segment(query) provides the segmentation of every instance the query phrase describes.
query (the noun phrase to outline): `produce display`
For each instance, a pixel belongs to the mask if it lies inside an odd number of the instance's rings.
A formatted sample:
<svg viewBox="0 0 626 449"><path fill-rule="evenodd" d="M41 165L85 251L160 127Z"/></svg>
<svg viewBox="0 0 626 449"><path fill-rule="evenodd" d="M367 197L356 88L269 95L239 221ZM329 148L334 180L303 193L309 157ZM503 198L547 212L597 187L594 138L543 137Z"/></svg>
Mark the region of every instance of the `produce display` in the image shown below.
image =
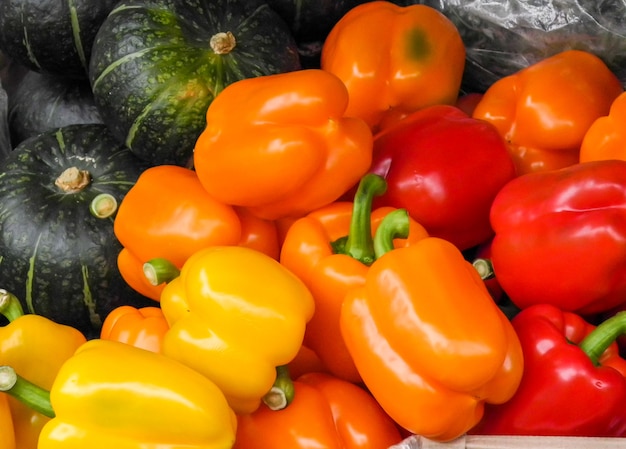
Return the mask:
<svg viewBox="0 0 626 449"><path fill-rule="evenodd" d="M626 139L624 132L626 84L607 53L589 48L546 47L546 54L469 91L474 46L458 2L372 1L119 0L115 2L0 0L0 449L315 449L415 449L429 442L441 447L475 437L530 438L548 447L552 438L584 438L593 448L626 443L626 251Z"/></svg>

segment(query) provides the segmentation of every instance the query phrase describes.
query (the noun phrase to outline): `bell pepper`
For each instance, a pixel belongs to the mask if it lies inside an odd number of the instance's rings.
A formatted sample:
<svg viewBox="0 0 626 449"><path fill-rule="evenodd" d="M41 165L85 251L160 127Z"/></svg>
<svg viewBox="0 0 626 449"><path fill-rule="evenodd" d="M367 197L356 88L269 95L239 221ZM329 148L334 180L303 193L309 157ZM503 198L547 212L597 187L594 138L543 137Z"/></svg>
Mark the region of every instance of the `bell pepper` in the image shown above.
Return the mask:
<svg viewBox="0 0 626 449"><path fill-rule="evenodd" d="M388 183L387 191L374 200L375 207L388 206L406 209L413 218L424 226L429 235L449 240L463 251L486 241L494 234L488 218L492 200L502 186L515 177L515 168L504 141L494 126L484 121L472 118L458 108L448 105L436 105L415 112L398 123L383 130L375 136L373 161L370 171L384 177Z"/></svg>
<svg viewBox="0 0 626 449"><path fill-rule="evenodd" d="M0 328L0 365L11 365L22 376L44 388L50 388L62 364L73 355L74 351L86 342L85 336L75 328L57 323L45 317L34 314L24 314L20 301L12 293L0 289L0 314L4 315L10 323ZM35 449L40 431L49 418L12 397L8 398L13 421L15 444L18 449ZM2 433L0 439L5 439Z"/></svg>
<svg viewBox="0 0 626 449"><path fill-rule="evenodd" d="M596 327L575 313L567 312L548 304L538 304L523 310L511 321L521 342L525 362L523 378L515 395L506 403L487 407L482 422L470 434L607 437L626 437L626 361L619 356L615 338L626 333L626 313L621 313L603 322Z"/></svg>
<svg viewBox="0 0 626 449"><path fill-rule="evenodd" d="M167 283L161 295L161 307L170 327L163 338L162 353L198 371L215 383L224 393L231 407L238 413L250 413L259 407L262 398L271 388L276 377L276 367L288 364L297 354L302 344L306 324L314 313L314 302L310 292L302 281L276 260L259 251L237 246L205 248L194 253L184 264L179 275Z"/></svg>
<svg viewBox="0 0 626 449"><path fill-rule="evenodd" d="M546 58L497 81L490 86L474 109L473 117L492 123L506 140L515 164L518 175L533 172L551 170L575 164L579 161L580 148L586 132L597 118L607 115L613 101L624 91L619 79L600 58L588 52L577 50L567 50Z"/></svg>
<svg viewBox="0 0 626 449"><path fill-rule="evenodd" d="M386 123L395 121L410 113L425 107L437 104L454 104L459 94L465 63L465 47L458 29L444 14L429 6L417 4L402 6L386 1L373 1L363 3L352 8L334 25L323 44L320 65L322 69L338 76L346 85L350 97L346 114L364 119L375 132Z"/></svg>
<svg viewBox="0 0 626 449"><path fill-rule="evenodd" d="M580 150L579 161L584 162L595 160L610 159L617 159L626 160L626 132L623 125L626 121L626 93L622 93L612 103L608 114L597 118L588 129L583 138Z"/></svg>
<svg viewBox="0 0 626 449"><path fill-rule="evenodd" d="M464 434L481 419L485 403L503 403L512 397L521 381L523 360L520 343L510 322L493 301L478 273L453 243L435 237L427 237L406 248L396 248L382 254L370 267L364 285L350 290L345 296L340 319L341 329L347 346L367 388L391 418L408 431L438 441L450 441Z"/></svg>
<svg viewBox="0 0 626 449"><path fill-rule="evenodd" d="M252 414L238 415L238 425L234 449L281 449L285 448L296 449L322 448L327 449L381 449L389 447L400 442L402 438L396 425L380 407L371 395L359 386L325 373L307 373L293 380L294 397L288 406L280 410L273 410L264 404Z"/></svg>
<svg viewBox="0 0 626 449"><path fill-rule="evenodd" d="M47 391L40 389L40 405L51 417L41 431L37 449L140 449L150 447L162 449L196 448L209 449L230 449L233 445L236 432L236 418L219 389L206 378L193 370L163 355L111 340L93 339L81 346L61 367L49 392L47 405L44 396ZM2 389L13 387L4 375ZM17 376L15 385L21 385L26 380ZM21 388L12 393L20 397Z"/></svg>
<svg viewBox="0 0 626 449"><path fill-rule="evenodd" d="M522 309L534 304L547 303L566 311L587 315L600 313L622 303L626 297L626 260L624 256L626 249L626 160L605 160L580 163L553 171L530 173L516 178L502 188L494 200L491 211L491 220L495 233L491 246L491 260L498 283L516 306Z"/></svg>
<svg viewBox="0 0 626 449"><path fill-rule="evenodd" d="M113 309L106 317L103 323L100 335L101 339L118 341L158 353L161 349L162 343L165 333L169 330L169 326L162 311L159 307L144 307L138 308L128 305L124 305Z"/></svg>
<svg viewBox="0 0 626 449"><path fill-rule="evenodd" d="M389 207L382 207L372 211L373 197L385 191L386 184L383 178L369 173L362 179L353 202L336 202L312 212L294 222L287 232L281 250L280 262L294 273L307 285L315 301L315 313L307 325L303 342L317 354L326 368L336 377L355 383L361 382L361 378L342 338L339 323L341 305L346 292L352 288L364 284L367 271L374 259L373 236L385 216L396 209ZM428 235L420 224L411 219L408 238L394 241L395 246L407 246Z"/></svg>
<svg viewBox="0 0 626 449"><path fill-rule="evenodd" d="M143 263L158 257L165 258L179 268L192 253L201 248L214 245L238 245L254 247L278 259L279 248L277 231L274 224L220 202L206 193L194 171L183 167L164 165L146 169L127 193L120 204L114 222L114 231L123 248L118 256L119 272L130 286L148 298L158 301L164 285L153 286L146 280L143 271Z"/></svg>
<svg viewBox="0 0 626 449"><path fill-rule="evenodd" d="M208 108L206 116L207 125L197 140L194 152L194 166L200 180L209 195L224 203L247 208L259 217L272 220L288 217L298 217L334 201L359 180L370 166L373 136L371 130L363 120L345 115L348 98L347 88L335 75L319 69L306 69L292 72L255 77L238 81L226 87Z"/></svg>
<svg viewBox="0 0 626 449"><path fill-rule="evenodd" d="M16 449L15 433L11 411L9 403L9 396L4 393L0 393L0 434L2 437L0 440L0 449Z"/></svg>

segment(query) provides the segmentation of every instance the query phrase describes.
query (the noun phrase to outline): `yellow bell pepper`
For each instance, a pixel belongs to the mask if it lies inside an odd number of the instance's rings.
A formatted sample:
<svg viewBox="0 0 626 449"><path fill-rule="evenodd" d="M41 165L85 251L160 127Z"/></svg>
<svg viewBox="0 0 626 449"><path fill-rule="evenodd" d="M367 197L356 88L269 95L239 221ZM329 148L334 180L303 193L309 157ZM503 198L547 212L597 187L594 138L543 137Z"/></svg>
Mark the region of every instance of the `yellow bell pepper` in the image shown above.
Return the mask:
<svg viewBox="0 0 626 449"><path fill-rule="evenodd" d="M295 358L302 344L306 324L313 315L314 301L310 292L303 282L279 262L265 254L245 247L233 246L222 246L203 249L193 254L181 268L180 275L169 282L162 292L160 301L163 312L170 326L163 339L162 353L189 366L213 381L223 391L235 413L250 413L258 408L264 395L271 389L276 377L276 368L286 364Z"/></svg>
<svg viewBox="0 0 626 449"><path fill-rule="evenodd" d="M50 390L50 403L55 415L43 428L40 435L38 449L193 449L230 449L234 444L237 422L222 393L212 382L193 370L163 355L116 341L93 339L81 346L72 357L63 364Z"/></svg>
<svg viewBox="0 0 626 449"><path fill-rule="evenodd" d="M45 317L34 314L25 314L17 297L5 290L0 290L0 313L10 320L8 324L0 328L0 365L10 365L23 377L45 389L50 388L62 364L71 356L77 348L86 342L85 336L75 328L57 323ZM27 406L11 396L8 400L12 416L16 447L20 449L35 449L40 431L49 418ZM0 439L5 438L0 433Z"/></svg>

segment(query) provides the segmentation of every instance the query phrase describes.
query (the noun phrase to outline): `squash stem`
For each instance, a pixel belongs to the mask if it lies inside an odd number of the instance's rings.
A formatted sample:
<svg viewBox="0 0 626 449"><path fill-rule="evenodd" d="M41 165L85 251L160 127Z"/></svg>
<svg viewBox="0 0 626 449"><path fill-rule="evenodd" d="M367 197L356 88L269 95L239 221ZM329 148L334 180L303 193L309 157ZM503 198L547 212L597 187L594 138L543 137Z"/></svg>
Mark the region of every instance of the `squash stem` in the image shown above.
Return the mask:
<svg viewBox="0 0 626 449"><path fill-rule="evenodd" d="M32 409L50 418L56 417L50 401L50 392L19 376L11 366L5 365L0 367L0 392L3 392L17 399Z"/></svg>
<svg viewBox="0 0 626 449"><path fill-rule="evenodd" d="M0 313L7 319L11 322L24 315L24 311L22 306L18 298L13 294L4 289L0 289Z"/></svg>

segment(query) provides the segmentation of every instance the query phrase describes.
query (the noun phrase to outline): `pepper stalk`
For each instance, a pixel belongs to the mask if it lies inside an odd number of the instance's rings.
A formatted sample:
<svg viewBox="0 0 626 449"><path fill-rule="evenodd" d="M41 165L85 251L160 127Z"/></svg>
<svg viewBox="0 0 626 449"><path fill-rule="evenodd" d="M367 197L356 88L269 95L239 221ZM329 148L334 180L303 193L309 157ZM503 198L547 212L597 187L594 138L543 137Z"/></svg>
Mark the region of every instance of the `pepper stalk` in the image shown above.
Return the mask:
<svg viewBox="0 0 626 449"><path fill-rule="evenodd" d="M12 366L4 365L0 367L0 392L3 392L17 399L36 411L50 418L56 417L50 401L50 395L49 391L42 388L18 375Z"/></svg>

